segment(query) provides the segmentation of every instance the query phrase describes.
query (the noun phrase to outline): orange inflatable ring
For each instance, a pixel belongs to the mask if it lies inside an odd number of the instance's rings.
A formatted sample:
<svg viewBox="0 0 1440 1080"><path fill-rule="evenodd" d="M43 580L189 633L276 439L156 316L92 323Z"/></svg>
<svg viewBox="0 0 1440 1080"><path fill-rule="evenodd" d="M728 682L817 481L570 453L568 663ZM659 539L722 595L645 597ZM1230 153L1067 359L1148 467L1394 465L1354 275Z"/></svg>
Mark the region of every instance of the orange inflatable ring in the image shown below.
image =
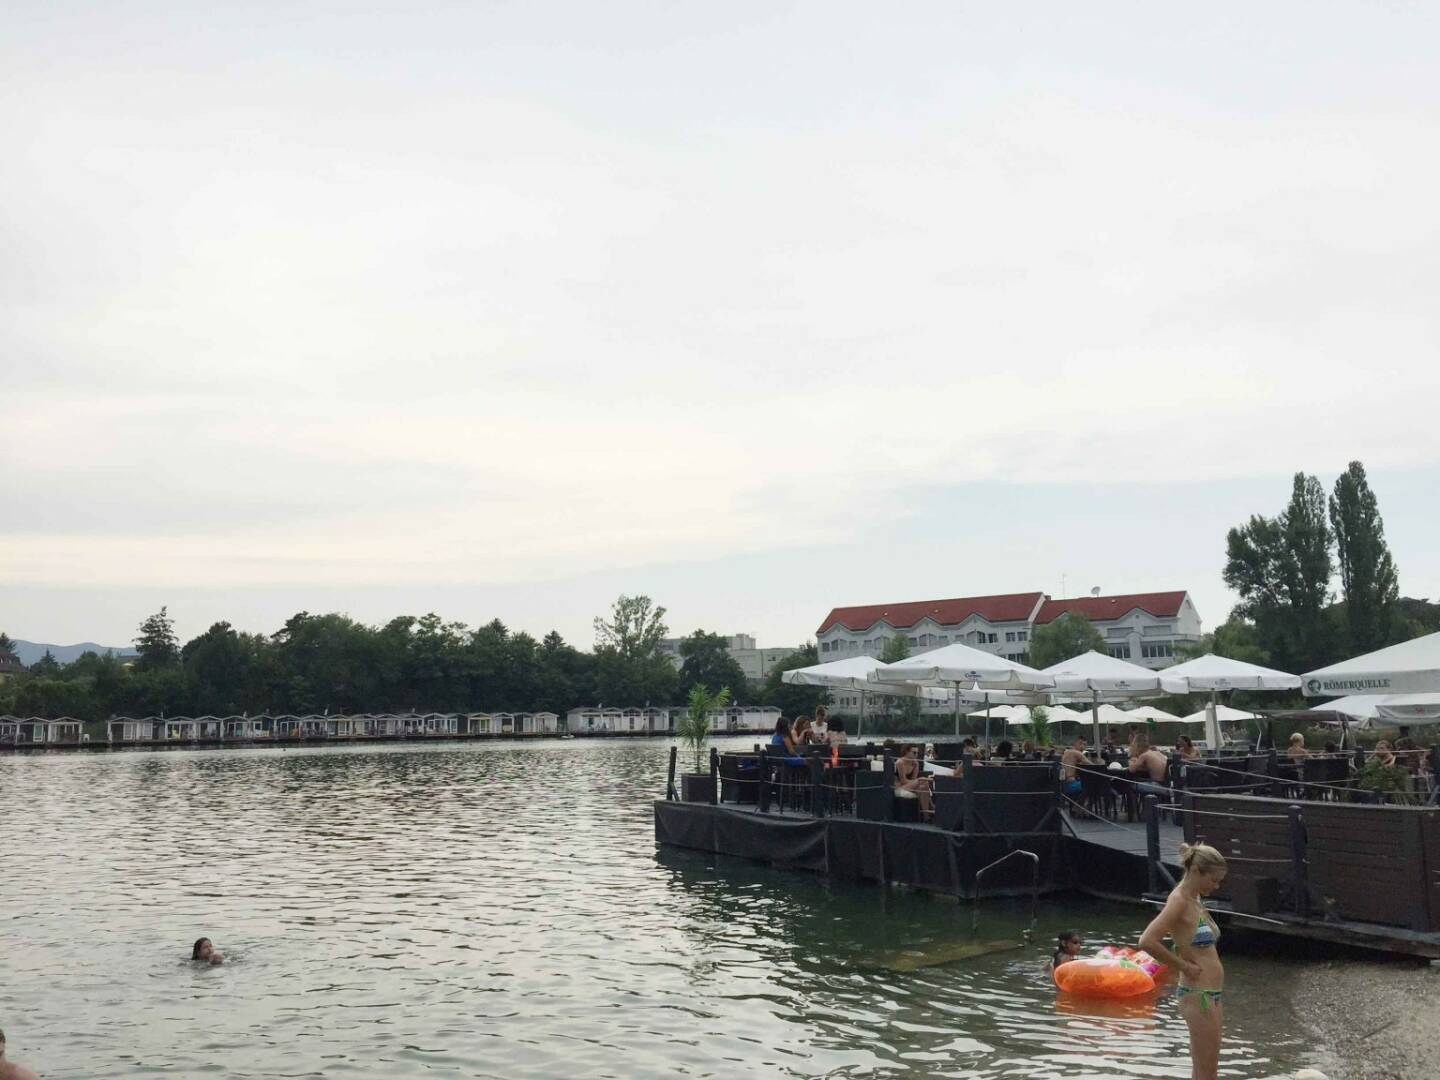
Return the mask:
<svg viewBox="0 0 1440 1080"><path fill-rule="evenodd" d="M1107 955L1071 961L1055 968L1053 976L1056 986L1062 991L1081 996L1109 998L1127 998L1141 995L1155 990L1156 980L1137 959L1142 956L1153 964L1149 957L1126 949ZM1156 974L1163 972L1163 967L1159 967Z"/></svg>

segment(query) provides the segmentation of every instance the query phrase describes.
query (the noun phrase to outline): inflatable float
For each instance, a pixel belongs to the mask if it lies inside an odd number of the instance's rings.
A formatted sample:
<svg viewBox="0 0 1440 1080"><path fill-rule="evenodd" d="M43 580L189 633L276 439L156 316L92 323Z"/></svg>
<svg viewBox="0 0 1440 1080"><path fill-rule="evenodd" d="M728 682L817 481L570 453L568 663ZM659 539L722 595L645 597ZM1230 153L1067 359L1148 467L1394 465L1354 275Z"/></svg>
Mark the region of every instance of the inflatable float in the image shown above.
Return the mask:
<svg viewBox="0 0 1440 1080"><path fill-rule="evenodd" d="M1082 996L1119 999L1138 996L1154 990L1158 979L1167 970L1147 953L1126 947L1105 946L1093 957L1071 961L1054 968L1054 983L1061 991Z"/></svg>

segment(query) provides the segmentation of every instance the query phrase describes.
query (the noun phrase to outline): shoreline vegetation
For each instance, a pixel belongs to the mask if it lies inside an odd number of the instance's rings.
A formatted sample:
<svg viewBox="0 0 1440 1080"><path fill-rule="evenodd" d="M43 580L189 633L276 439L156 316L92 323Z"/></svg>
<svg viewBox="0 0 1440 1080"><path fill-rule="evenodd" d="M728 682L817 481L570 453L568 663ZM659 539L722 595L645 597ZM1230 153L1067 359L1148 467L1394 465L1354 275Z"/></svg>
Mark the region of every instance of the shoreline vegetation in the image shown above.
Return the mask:
<svg viewBox="0 0 1440 1080"><path fill-rule="evenodd" d="M763 685L748 682L722 635L698 630L683 639L678 666L660 645L669 632L664 609L644 596L619 596L608 615L594 619L595 643L590 652L574 647L554 631L541 638L510 630L499 618L476 628L433 614L397 617L380 626L367 625L340 613L297 613L270 635L243 632L222 621L182 645L166 607L145 619L136 631L136 658L88 653L65 665L48 656L0 679L0 715L80 719L92 740L103 739L105 722L113 716L404 713L564 713L587 705L666 706L685 700L693 687L728 688L736 704L773 704L789 715L810 711L825 700L824 691L780 683L782 670L817 662L813 642L776 667ZM10 639L0 632L0 660L9 652Z"/></svg>

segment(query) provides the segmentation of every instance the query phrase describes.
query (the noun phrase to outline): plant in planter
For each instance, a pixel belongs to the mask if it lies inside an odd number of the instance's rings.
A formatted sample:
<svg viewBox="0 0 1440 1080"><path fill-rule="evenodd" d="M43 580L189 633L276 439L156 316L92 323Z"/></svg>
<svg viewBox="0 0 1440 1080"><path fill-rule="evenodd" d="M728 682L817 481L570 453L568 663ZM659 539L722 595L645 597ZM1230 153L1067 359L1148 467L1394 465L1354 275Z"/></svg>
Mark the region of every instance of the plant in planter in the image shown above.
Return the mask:
<svg viewBox="0 0 1440 1080"><path fill-rule="evenodd" d="M689 802L712 802L714 795L710 772L704 757L709 735L709 714L712 710L725 708L731 700L730 690L726 687L713 694L702 684L696 684L690 691L687 709L676 722L676 733L684 749L692 755L693 771L682 775L682 800Z"/></svg>
<svg viewBox="0 0 1440 1080"><path fill-rule="evenodd" d="M1030 735L1037 747L1046 748L1052 745L1053 738L1053 731L1050 723L1048 711L1042 706L1035 706L1030 709Z"/></svg>

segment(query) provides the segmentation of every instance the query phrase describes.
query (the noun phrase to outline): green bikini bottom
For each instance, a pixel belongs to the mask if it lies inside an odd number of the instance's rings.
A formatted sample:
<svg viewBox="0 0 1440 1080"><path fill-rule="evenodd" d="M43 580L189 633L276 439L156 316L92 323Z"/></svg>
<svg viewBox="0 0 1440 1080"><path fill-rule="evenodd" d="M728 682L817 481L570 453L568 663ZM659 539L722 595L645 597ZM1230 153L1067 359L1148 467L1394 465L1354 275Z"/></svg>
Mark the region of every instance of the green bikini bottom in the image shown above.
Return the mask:
<svg viewBox="0 0 1440 1080"><path fill-rule="evenodd" d="M1182 998L1192 993L1198 996L1202 1010L1208 1010L1212 1004L1218 1005L1221 1001L1223 991L1217 990L1198 989L1182 984L1178 984L1176 989L1177 997Z"/></svg>

